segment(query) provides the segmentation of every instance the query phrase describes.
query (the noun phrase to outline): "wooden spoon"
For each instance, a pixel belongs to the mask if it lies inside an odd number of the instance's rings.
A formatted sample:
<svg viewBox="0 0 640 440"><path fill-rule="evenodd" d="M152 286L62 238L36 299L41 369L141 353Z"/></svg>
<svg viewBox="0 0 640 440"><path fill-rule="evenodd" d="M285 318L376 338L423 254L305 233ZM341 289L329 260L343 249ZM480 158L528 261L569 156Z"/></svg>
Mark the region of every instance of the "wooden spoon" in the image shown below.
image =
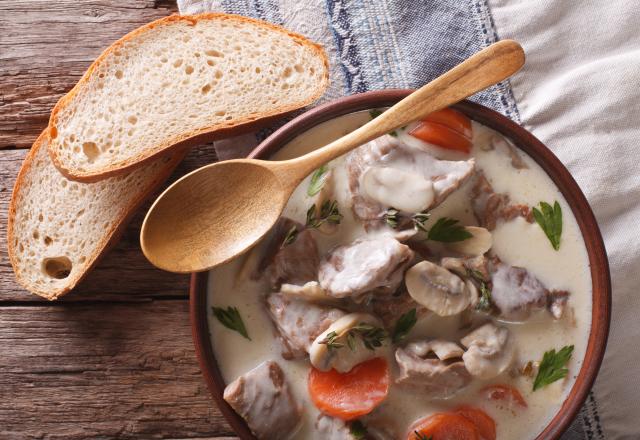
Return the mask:
<svg viewBox="0 0 640 440"><path fill-rule="evenodd" d="M376 118L349 134L319 149L297 158L284 161L267 161L251 159L228 160L202 167L184 176L164 191L150 208L143 223L140 237L142 250L152 264L167 271L181 273L205 271L225 262L246 251L268 232L278 219L291 194L303 179L321 165L365 143L459 101L508 77L521 68L525 58L521 46L515 41L503 40L486 48L402 100Z"/></svg>

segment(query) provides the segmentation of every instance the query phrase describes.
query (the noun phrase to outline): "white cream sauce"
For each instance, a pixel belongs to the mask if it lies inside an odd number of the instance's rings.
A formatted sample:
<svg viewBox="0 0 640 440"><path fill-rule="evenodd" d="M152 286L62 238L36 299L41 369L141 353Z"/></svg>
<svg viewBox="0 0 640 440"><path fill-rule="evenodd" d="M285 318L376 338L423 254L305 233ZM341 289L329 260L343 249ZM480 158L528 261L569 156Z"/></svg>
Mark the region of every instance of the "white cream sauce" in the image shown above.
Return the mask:
<svg viewBox="0 0 640 440"><path fill-rule="evenodd" d="M563 230L560 251L555 251L538 225L528 223L520 218L507 222L499 222L493 233L493 252L508 264L525 267L549 288L569 291L569 313L562 320L554 321L548 313L539 313L523 323L505 323L515 340L518 362L539 361L545 351L573 344L575 349L569 365L570 377L532 393L532 380L524 377L511 378L507 373L486 382L477 380L452 399L432 402L426 396L413 394L405 389L392 386L388 397L377 411L405 429L418 418L462 404L480 406L496 420L498 439L534 439L557 412L572 387L583 361L590 329L591 313L591 280L586 249L576 221L567 203L552 181L532 159L518 151L528 168L519 170L512 166L510 156L500 149L487 151L483 148L496 132L473 122L474 146L472 152L477 168L483 170L495 191L509 194L513 202L535 206L541 201L559 201L563 212ZM274 331L261 298L268 286L237 275L246 256L210 272L209 305L238 307L252 341L247 340L225 328L211 315L209 319L213 349L224 379L228 383L266 360L273 359L282 367L295 395L304 408L302 428L294 438L307 440L321 438L314 430L314 424L319 413L310 401L307 391L308 360L288 361L282 359ZM292 141L275 155L273 159L287 159L303 154L347 133L369 120L368 112L359 112L318 125ZM353 217L347 186L347 175L341 158L332 163L337 191L335 195L344 218L335 235L324 235L314 230L321 256L336 245L347 243L364 234L363 228ZM447 340L458 340L468 332L459 331L459 316L441 317L429 314L418 322L409 335L409 340L438 337ZM502 409L480 397L478 392L484 385L509 382L521 391L528 404L528 409ZM463 224L472 225L477 223L467 200L471 184L466 184L431 212L431 223L444 216L456 218ZM312 202L306 195L308 177L294 193L283 214L304 224L306 211ZM391 350L386 352L394 376L397 372ZM414 144L417 140L400 130L400 139ZM447 159L456 160L466 159L453 154Z"/></svg>

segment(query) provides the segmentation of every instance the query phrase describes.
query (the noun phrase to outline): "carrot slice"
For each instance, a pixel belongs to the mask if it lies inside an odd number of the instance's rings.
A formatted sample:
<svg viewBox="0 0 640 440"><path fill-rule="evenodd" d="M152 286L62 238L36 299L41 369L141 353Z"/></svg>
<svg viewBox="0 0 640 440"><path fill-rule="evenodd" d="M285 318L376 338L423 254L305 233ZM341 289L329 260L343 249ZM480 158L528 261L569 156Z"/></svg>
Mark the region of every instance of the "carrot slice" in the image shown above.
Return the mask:
<svg viewBox="0 0 640 440"><path fill-rule="evenodd" d="M470 406L460 406L455 412L472 422L476 427L480 435L483 440L496 440L496 425L494 420L484 411L478 408Z"/></svg>
<svg viewBox="0 0 640 440"><path fill-rule="evenodd" d="M389 385L389 373L387 363L383 358L375 358L357 365L347 373L342 373L332 370L325 372L312 368L308 380L308 388L313 404L325 414L345 420L352 420L369 413L385 399L388 393Z"/></svg>
<svg viewBox="0 0 640 440"><path fill-rule="evenodd" d="M463 152L468 154L470 151L472 146L472 142L461 134L444 125L438 123L427 121L423 121L409 132L409 134L421 140L438 146L444 148Z"/></svg>
<svg viewBox="0 0 640 440"><path fill-rule="evenodd" d="M436 413L419 420L413 424L407 436L407 440L422 440L426 438L433 440L480 440L479 432L475 425L469 420L461 415L453 413Z"/></svg>
<svg viewBox="0 0 640 440"><path fill-rule="evenodd" d="M520 392L514 387L503 384L496 384L485 387L481 391L488 400L499 401L506 403L510 408L515 404L523 408L527 408L528 406L526 401Z"/></svg>
<svg viewBox="0 0 640 440"><path fill-rule="evenodd" d="M472 135L472 127L471 120L465 115L457 111L450 108L446 108L427 115L422 121L434 122L445 126L459 133L468 139L471 139Z"/></svg>

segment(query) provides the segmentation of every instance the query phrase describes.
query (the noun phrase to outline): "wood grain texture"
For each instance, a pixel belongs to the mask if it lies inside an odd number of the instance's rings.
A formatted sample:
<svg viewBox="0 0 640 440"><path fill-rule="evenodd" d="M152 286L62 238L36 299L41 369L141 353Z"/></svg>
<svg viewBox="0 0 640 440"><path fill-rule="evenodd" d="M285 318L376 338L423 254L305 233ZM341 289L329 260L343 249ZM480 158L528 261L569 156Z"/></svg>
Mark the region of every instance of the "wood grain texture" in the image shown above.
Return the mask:
<svg viewBox="0 0 640 440"><path fill-rule="evenodd" d="M16 284L6 253L6 216L14 180L27 151L13 148L28 148L47 124L49 112L59 97L71 88L94 58L105 48L125 33L143 24L176 11L175 1L130 0L1 0L0 5L0 439L111 439L150 438L231 440L235 437L208 394L195 357L189 326L187 294L189 277L164 273L152 267L139 251L138 232L145 208L136 215L121 241L75 291L57 303L50 303L27 292ZM216 159L212 146L193 150L171 179Z"/></svg>
<svg viewBox="0 0 640 440"><path fill-rule="evenodd" d="M0 307L0 438L36 438L59 439L111 438L215 438L233 435L214 405L202 380L191 342L187 302L182 300L165 300L141 304L55 305L36 307Z"/></svg>
<svg viewBox="0 0 640 440"><path fill-rule="evenodd" d="M28 148L47 124L50 111L57 100L73 86L93 60L109 45L123 35L139 26L178 11L174 1L134 0L121 1L115 0L1 0L0 5L0 147Z"/></svg>

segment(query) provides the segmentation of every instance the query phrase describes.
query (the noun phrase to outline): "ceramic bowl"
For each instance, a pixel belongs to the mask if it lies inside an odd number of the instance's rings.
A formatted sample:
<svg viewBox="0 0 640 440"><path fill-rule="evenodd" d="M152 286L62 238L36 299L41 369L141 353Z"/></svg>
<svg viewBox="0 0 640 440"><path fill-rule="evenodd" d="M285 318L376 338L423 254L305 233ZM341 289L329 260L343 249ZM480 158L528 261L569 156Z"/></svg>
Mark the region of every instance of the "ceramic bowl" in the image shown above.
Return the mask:
<svg viewBox="0 0 640 440"><path fill-rule="evenodd" d="M512 140L514 144L537 162L553 180L570 206L576 218L586 245L592 277L592 308L591 329L584 361L575 383L559 411L536 439L558 439L568 428L586 399L598 372L605 350L609 328L611 304L611 292L609 266L601 234L592 211L584 195L569 172L553 153L529 132L506 117L484 106L469 101L465 101L452 106L474 120L497 131ZM190 313L193 337L202 372L214 400L238 436L244 440L255 439L245 422L223 399L224 382L213 353L207 316L209 312L207 293L208 273L192 274L190 290ZM267 159L290 141L307 130L321 123L349 113L392 105L409 94L412 90L381 90L349 96L318 106L297 117L275 132L250 153L251 158Z"/></svg>

